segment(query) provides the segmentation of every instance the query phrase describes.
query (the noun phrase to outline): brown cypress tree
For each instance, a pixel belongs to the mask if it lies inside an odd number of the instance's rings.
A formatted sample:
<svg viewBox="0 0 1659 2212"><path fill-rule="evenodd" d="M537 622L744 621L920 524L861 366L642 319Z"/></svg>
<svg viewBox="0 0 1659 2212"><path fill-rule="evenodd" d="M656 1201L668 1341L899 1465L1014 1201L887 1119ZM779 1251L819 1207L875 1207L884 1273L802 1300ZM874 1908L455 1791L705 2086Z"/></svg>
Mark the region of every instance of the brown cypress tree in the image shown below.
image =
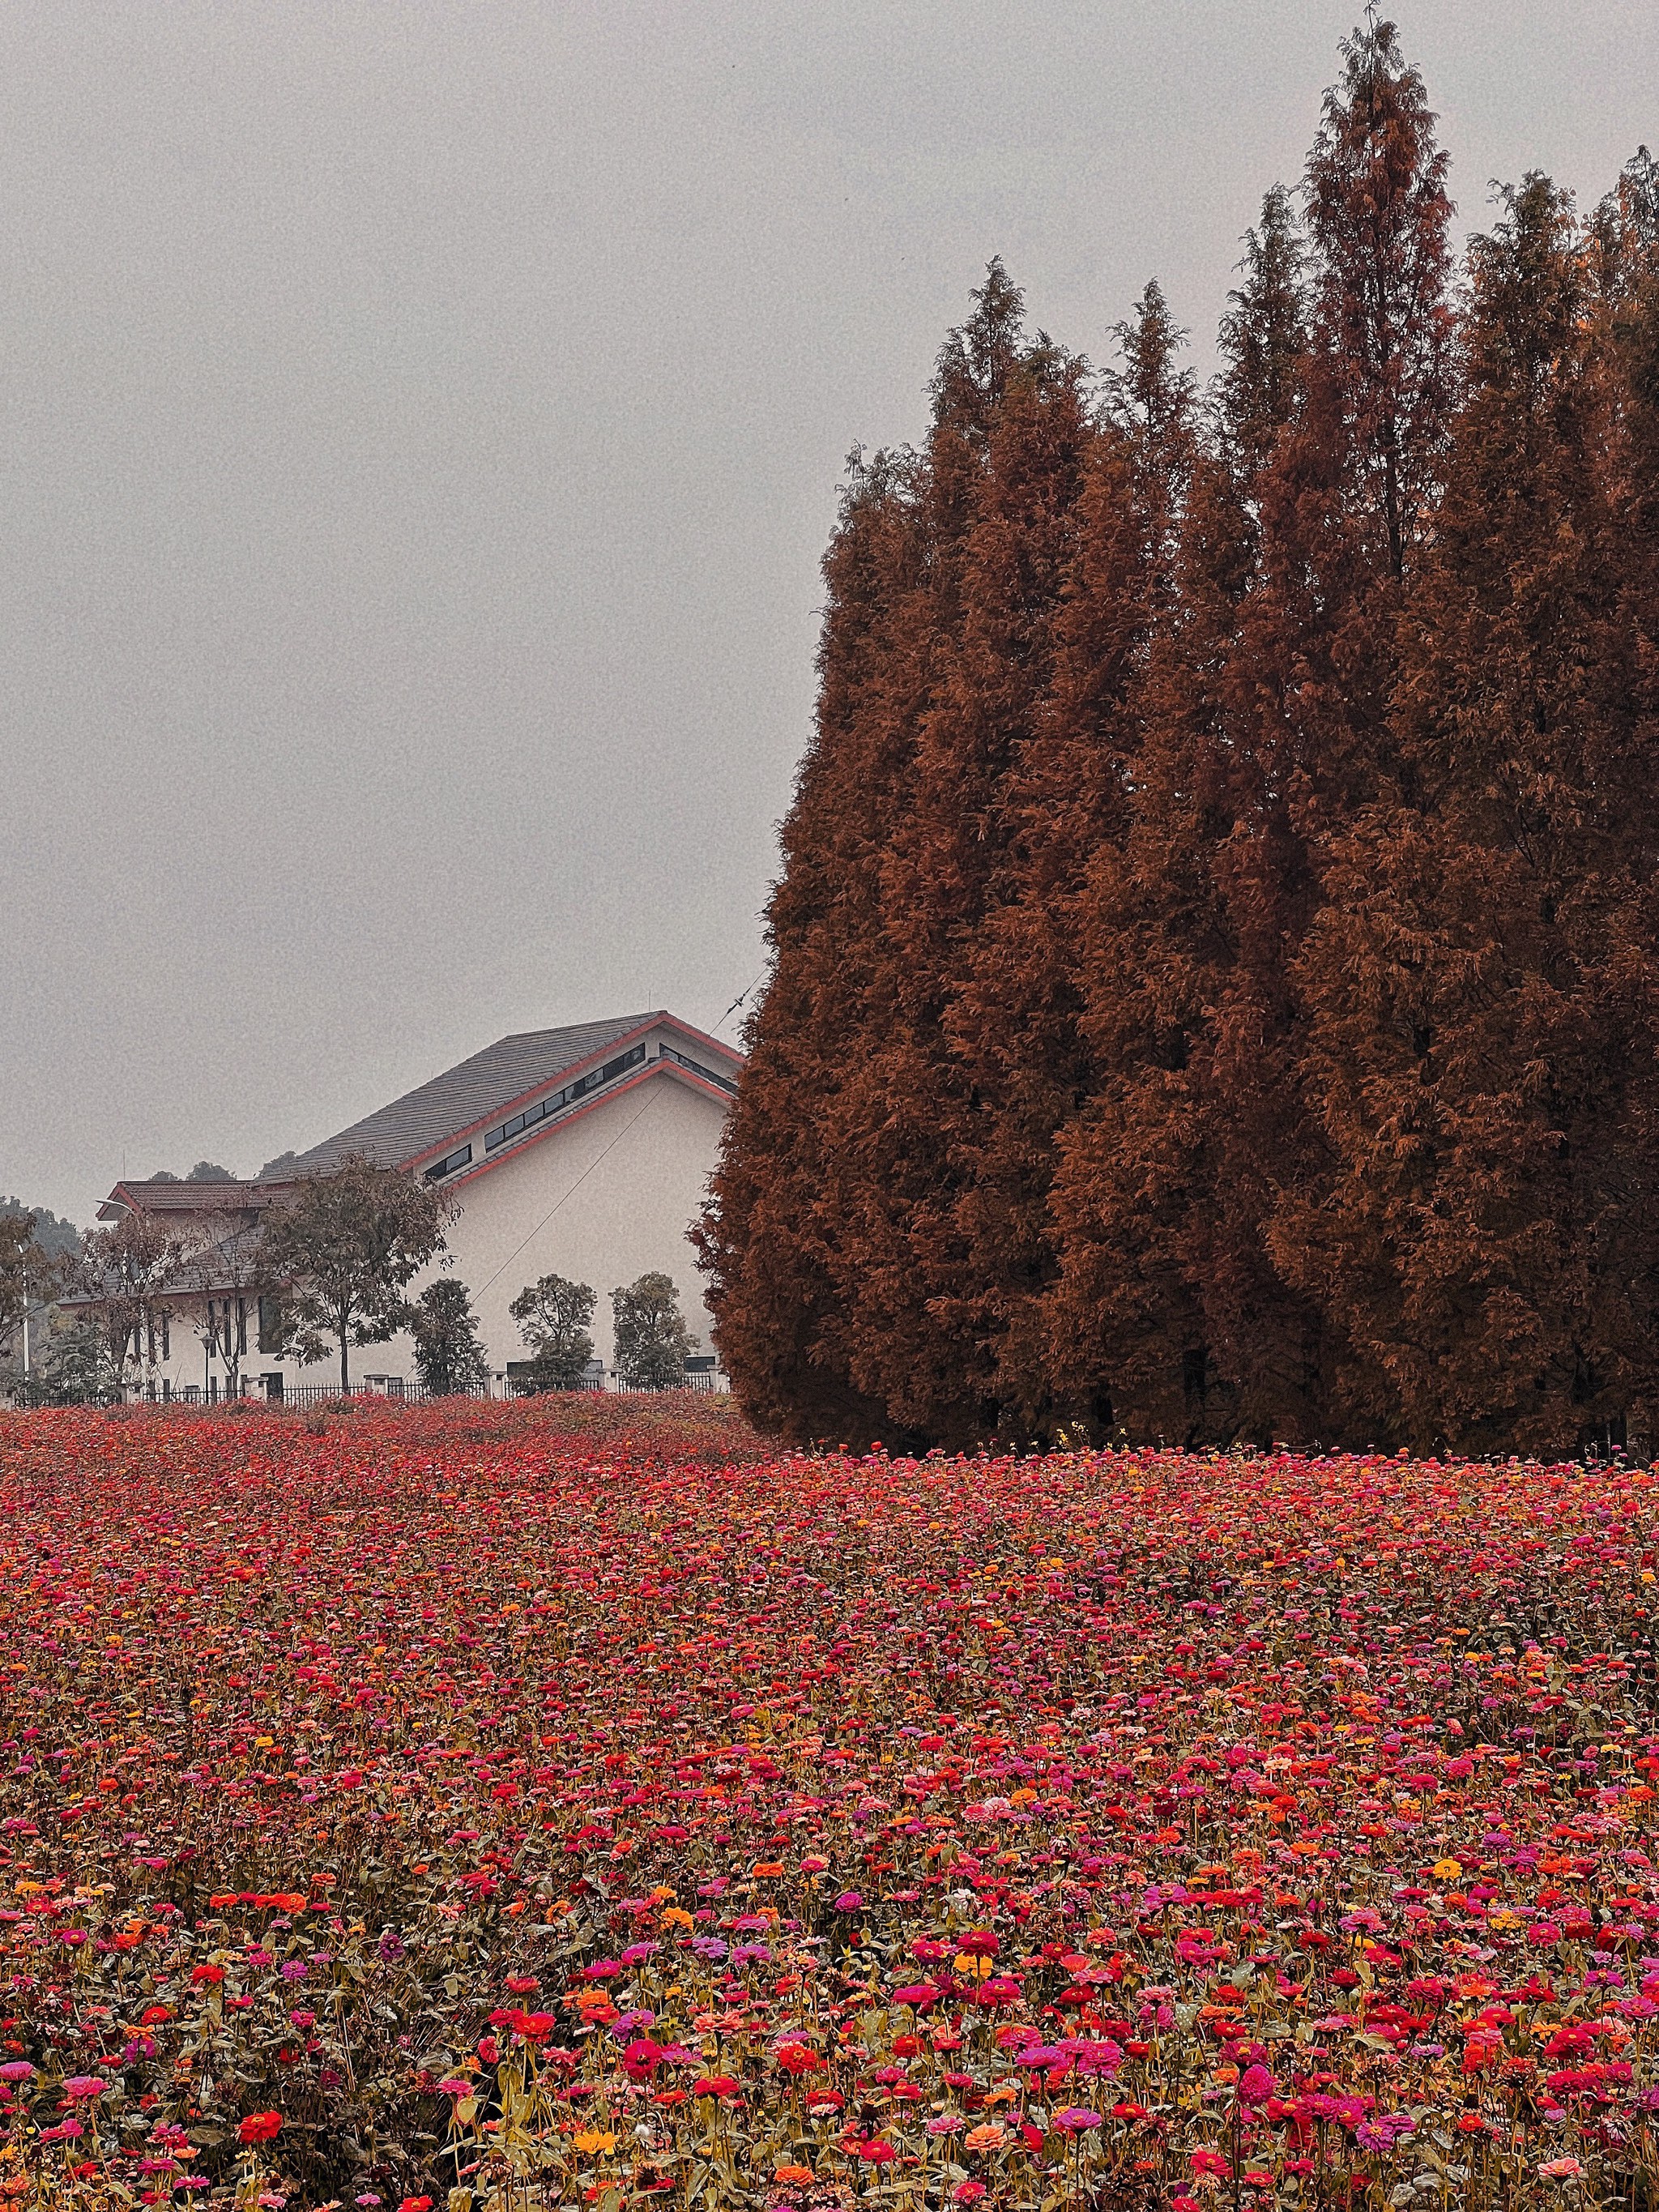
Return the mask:
<svg viewBox="0 0 1659 2212"><path fill-rule="evenodd" d="M838 1190L852 1261L841 1282L852 1373L889 1407L890 1433L962 1441L994 1431L1002 1418L1000 1340L1024 1269L1042 1258L1020 1242L1023 1223L1042 1223L1043 1194L1021 1186L1030 1116L998 1087L997 1066L963 995L985 960L988 927L1011 893L1009 871L1018 825L1009 797L1045 703L1053 616L1064 580L1069 517L1090 436L1076 364L1042 337L1026 340L1018 293L994 262L969 322L949 339L940 358L919 504L928 550L926 582L909 613L915 720L911 788L883 869L882 1008L845 1091ZM988 1131L1006 1149L994 1169L979 1153Z"/></svg>
<svg viewBox="0 0 1659 2212"><path fill-rule="evenodd" d="M1251 235L1208 420L1197 416L1155 288L1125 336L1125 368L1091 422L1078 363L1024 329L1019 295L996 264L939 361L927 448L855 477L829 560L819 724L785 834L786 872L769 910L775 964L703 1236L723 1350L751 1412L790 1432L953 1441L1088 1414L1145 1432L1561 1444L1627 1410L1659 1419L1659 1225L1649 1165L1659 1144L1659 289L1654 165L1640 156L1585 230L1543 179L1529 179L1473 257L1474 298L1454 438L1444 167L1421 82L1375 18L1349 40L1306 173L1306 246L1277 192Z"/></svg>
<svg viewBox="0 0 1659 2212"><path fill-rule="evenodd" d="M1316 348L1310 269L1322 265L1295 225L1289 195L1278 186L1267 196L1221 334L1224 364L1215 395L1219 447L1195 515L1205 519L1188 596L1212 611L1201 652L1171 661L1163 687L1172 732L1190 724L1200 767L1191 781L1210 795L1194 868L1206 884L1205 958L1193 975L1202 1203L1188 1237L1188 1275L1198 1295L1200 1328L1182 1342L1182 1400L1194 1434L1220 1441L1235 1435L1308 1437L1329 1429L1328 1363L1322 1319L1311 1301L1284 1283L1267 1251L1265 1231L1303 1133L1285 1078L1295 1057L1296 1012L1283 975L1283 947L1302 925L1310 872L1307 842L1294 811L1310 787L1285 723L1322 605L1335 609L1310 558L1310 545L1332 550L1317 518L1340 497L1333 441L1315 431L1310 389L1330 374Z"/></svg>
<svg viewBox="0 0 1659 2212"><path fill-rule="evenodd" d="M1659 758L1610 667L1640 659L1619 605L1628 569L1608 462L1622 444L1588 252L1566 198L1536 174L1505 197L1504 220L1471 247L1472 302L1463 337L1468 391L1457 418L1432 548L1411 593L1397 709L1396 781L1331 848L1324 908L1304 953L1297 982L1310 1015L1308 1069L1338 1166L1322 1191L1300 1195L1297 1263L1351 1339L1386 1370L1413 1442L1562 1449L1629 1404L1638 1340L1630 1289L1659 1267L1633 1133L1652 1059L1645 987L1632 1009L1620 978L1650 937Z"/></svg>
<svg viewBox="0 0 1659 2212"><path fill-rule="evenodd" d="M1181 1346L1200 1337L1188 1241L1201 1207L1201 1149L1194 1127L1187 1044L1198 1014L1188 988L1193 975L1193 836L1209 796L1189 745L1185 775L1175 764L1191 729L1176 735L1163 714L1168 665L1209 629L1214 611L1188 566L1182 519L1194 457L1191 379L1178 365L1182 338L1153 284L1120 335L1125 364L1110 386L1113 433L1091 487L1091 524L1069 611L1057 716L1079 773L1091 763L1107 784L1098 835L1066 917L1084 1036L1094 1064L1088 1092L1063 1128L1050 1212L1058 1263L1045 1314L1054 1396L1096 1421L1180 1433ZM1205 535L1212 483L1200 463L1190 544ZM1223 531L1222 563L1237 556L1237 515Z"/></svg>
<svg viewBox="0 0 1659 2212"><path fill-rule="evenodd" d="M1233 838L1254 798L1248 774L1258 707L1238 669L1240 613L1259 574L1261 489L1300 410L1306 369L1304 259L1285 193L1275 189L1247 239L1243 281L1224 323L1212 434L1188 461L1152 447L1162 575L1145 610L1142 649L1130 698L1133 750L1124 834L1099 850L1077 921L1088 1034L1098 1069L1095 1095L1065 1135L1054 1209L1062 1274L1049 1304L1057 1382L1137 1432L1224 1438L1240 1429L1295 1425L1307 1319L1274 1277L1262 1247L1261 1220L1270 1194L1240 1097L1255 1097L1264 1023L1255 1000L1255 970L1271 963L1248 937Z"/></svg>
<svg viewBox="0 0 1659 2212"><path fill-rule="evenodd" d="M916 514L921 554L916 589L896 614L900 629L888 699L904 763L903 801L886 814L877 865L879 918L867 951L872 968L864 1018L837 1091L834 1141L823 1197L842 1237L836 1281L841 1336L851 1374L884 1410L884 1433L897 1440L922 1440L932 1409L961 1399L961 1349L941 1334L921 1285L917 1256L944 1205L950 1169L941 1137L945 1097L961 1079L941 1027L948 915L931 911L915 889L915 854L932 834L916 825L929 805L921 753L962 623L963 567L992 441L1024 345L1022 300L999 262L993 261L967 323L948 336L935 369L930 432L916 467Z"/></svg>
<svg viewBox="0 0 1659 2212"><path fill-rule="evenodd" d="M1261 581L1262 494L1303 410L1307 371L1305 262L1286 193L1275 188L1247 239L1243 281L1225 319L1210 436L1199 444L1133 701L1133 805L1121 842L1102 848L1079 917L1089 1035L1099 1067L1096 1096L1066 1134L1054 1208L1063 1272L1050 1304L1057 1381L1104 1401L1133 1432L1217 1438L1306 1428L1308 1348L1317 1318L1277 1279L1263 1247L1262 1223L1273 1200L1275 1096L1261 1083L1263 1045L1286 1027L1282 1003L1262 1004L1278 920L1259 894L1263 842L1259 834L1257 668L1240 647L1243 612Z"/></svg>
<svg viewBox="0 0 1659 2212"><path fill-rule="evenodd" d="M1319 906L1326 851L1389 778L1401 599L1427 525L1452 394L1446 170L1420 75L1402 58L1393 24L1372 19L1344 44L1344 75L1328 94L1304 182L1312 295L1304 398L1257 487L1259 562L1242 611L1234 662L1237 819L1221 863L1239 955L1230 980L1230 1043L1219 1054L1216 1115L1237 1133L1237 1224L1247 1246L1269 1255L1280 1281L1259 1318L1290 1433L1365 1436L1392 1418L1389 1388L1372 1361L1341 1340L1318 1305L1297 1242L1307 1192L1323 1188L1330 1171L1317 1096L1309 1096L1303 1064L1304 1017L1293 986L1296 957Z"/></svg>
<svg viewBox="0 0 1659 2212"><path fill-rule="evenodd" d="M1317 907L1322 847L1385 773L1398 588L1414 549L1441 441L1448 392L1444 170L1419 77L1401 59L1391 25L1374 22L1349 40L1308 169L1311 330L1305 345L1302 256L1284 194L1269 196L1224 334L1219 450L1199 459L1181 543L1179 606L1146 664L1132 823L1121 849L1103 854L1088 905L1090 1028L1102 1069L1098 1095L1068 1136L1055 1204L1064 1279L1053 1301L1056 1357L1075 1386L1092 1370L1133 1427L1213 1437L1243 1425L1292 1434L1329 1433L1376 1388L1336 1357L1308 1284L1285 1277L1272 1249L1283 1194L1324 1171L1320 1131L1299 1092L1302 1023L1288 964Z"/></svg>
<svg viewBox="0 0 1659 2212"><path fill-rule="evenodd" d="M1616 1270L1623 1293L1616 1344L1621 1372L1605 1380L1602 1402L1610 1407L1622 1384L1632 1443L1653 1447L1659 1432L1659 1289L1653 1161L1659 1158L1659 1011L1653 982L1659 971L1659 853L1656 852L1655 763L1659 761L1659 165L1644 146L1625 169L1611 205L1620 239L1610 283L1603 275L1599 305L1608 335L1615 428L1603 466L1613 488L1619 587L1614 613L1598 637L1595 690L1601 717L1617 741L1600 777L1608 804L1617 804L1619 896L1607 917L1601 977L1608 1012L1629 1070L1623 1110L1605 1148L1617 1231ZM1606 210L1596 228L1605 235L1609 227Z"/></svg>
<svg viewBox="0 0 1659 2212"><path fill-rule="evenodd" d="M988 1379L1004 1429L1024 1435L1048 1433L1079 1413L1109 1419L1110 1407L1055 1368L1050 1306L1060 1265L1053 1226L1053 1191L1064 1131L1075 1123L1096 1087L1096 1056L1085 1028L1086 992L1077 936L1090 873L1100 853L1123 836L1133 729L1127 707L1144 655L1152 561L1140 457L1124 425L1109 413L1098 416L1079 447L1058 594L1045 610L1045 690L998 793L998 849L983 920L970 939L948 1027L958 1048L976 1069L976 1113L958 1141L964 1184L954 1210L968 1253L986 1285L981 1311Z"/></svg>
<svg viewBox="0 0 1659 2212"><path fill-rule="evenodd" d="M990 749L1019 743L1018 683L981 716L963 657L993 685L999 654L1018 659L1024 645L998 636L998 592L1017 634L1020 599L1050 556L1021 546L1020 500L1044 511L1043 477L1068 465L1049 421L1074 413L1075 369L1044 340L1026 343L1018 291L994 261L967 323L948 337L934 374L933 420L925 452L882 483L884 514L902 489L902 553L888 567L842 575L870 520L856 501L832 550L818 729L785 835L786 872L769 914L776 966L750 1030L751 1060L702 1232L721 1349L747 1405L769 1425L915 1440L935 1433L974 1434L996 1425L996 1406L976 1391L975 1340L937 1303L951 1261L952 1114L968 1109L973 1080L944 1027L972 889L952 878L964 854L957 825L969 791L949 774L953 726L965 774L976 738Z"/></svg>
<svg viewBox="0 0 1659 2212"><path fill-rule="evenodd" d="M1030 1313L1050 1267L1046 1206L1055 1125L1075 1105L1080 1077L1069 967L1052 929L1078 828L1054 810L1048 735L1056 642L1082 483L1094 439L1079 363L1040 338L1022 350L989 438L962 549L960 614L955 633L940 642L938 688L918 751L917 806L892 868L891 927L907 966L918 1013L936 1018L949 1072L928 1085L923 1109L945 1171L939 1194L914 1214L908 1239L910 1295L925 1309L941 1362L927 1400L911 1398L908 1415L933 1435L961 1438L1039 1417L1044 1386ZM1075 815L1082 795L1067 792L1060 803Z"/></svg>
<svg viewBox="0 0 1659 2212"><path fill-rule="evenodd" d="M820 685L817 723L782 836L784 869L768 909L773 970L746 1036L750 1063L726 1128L698 1240L722 1359L750 1418L798 1440L863 1441L885 1426L884 1408L850 1380L843 1285L858 1261L848 1255L851 1205L845 1188L846 1090L866 1057L878 1012L884 931L881 875L888 841L908 805L913 727L903 691L912 659L908 621L925 568L915 464L908 454L854 455L836 531L823 564L828 599L818 656Z"/></svg>

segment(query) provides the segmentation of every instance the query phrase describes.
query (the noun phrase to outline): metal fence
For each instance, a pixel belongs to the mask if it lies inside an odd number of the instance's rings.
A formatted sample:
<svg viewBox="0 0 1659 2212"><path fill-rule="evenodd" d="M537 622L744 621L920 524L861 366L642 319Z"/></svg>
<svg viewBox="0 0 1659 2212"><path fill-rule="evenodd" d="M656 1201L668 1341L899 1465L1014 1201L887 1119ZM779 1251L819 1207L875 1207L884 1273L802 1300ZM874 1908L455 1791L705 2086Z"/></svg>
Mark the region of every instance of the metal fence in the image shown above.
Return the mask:
<svg viewBox="0 0 1659 2212"><path fill-rule="evenodd" d="M474 1387L448 1394L434 1394L412 1379L392 1389L380 1384L357 1384L343 1394L337 1384L286 1384L280 1395L250 1391L244 1397L300 1407L309 1407L348 1398L353 1401L367 1400L392 1403L425 1403L440 1395L484 1400L511 1395L505 1389L491 1385Z"/></svg>
<svg viewBox="0 0 1659 2212"><path fill-rule="evenodd" d="M211 1405L270 1403L305 1409L349 1399L395 1404L425 1404L444 1396L501 1401L531 1395L514 1382L494 1377L489 1383L452 1393L434 1393L414 1379L357 1382L343 1394L337 1383L286 1383L280 1393L270 1393L249 1378L236 1399L222 1394L211 1401L195 1389L189 1395L175 1393L167 1402L206 1407ZM544 1395L661 1395L647 1385L629 1383L612 1375L586 1380L568 1391ZM725 1376L704 1370L689 1373L672 1388L700 1395L724 1395L730 1388Z"/></svg>
<svg viewBox="0 0 1659 2212"><path fill-rule="evenodd" d="M676 1390L707 1395L724 1395L729 1392L730 1383L724 1376L706 1371L691 1371L672 1387ZM655 1386L633 1383L611 1376L593 1387L615 1395L659 1395Z"/></svg>

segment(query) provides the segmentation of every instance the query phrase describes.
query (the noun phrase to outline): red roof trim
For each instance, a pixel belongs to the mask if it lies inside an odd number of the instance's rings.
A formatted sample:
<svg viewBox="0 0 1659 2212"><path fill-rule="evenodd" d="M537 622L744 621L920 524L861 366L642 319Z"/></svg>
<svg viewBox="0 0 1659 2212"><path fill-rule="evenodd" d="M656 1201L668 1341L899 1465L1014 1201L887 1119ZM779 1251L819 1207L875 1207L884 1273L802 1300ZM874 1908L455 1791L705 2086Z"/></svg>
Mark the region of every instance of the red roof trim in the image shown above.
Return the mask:
<svg viewBox="0 0 1659 2212"><path fill-rule="evenodd" d="M666 1029L729 1060L735 1073L745 1064L745 1054L663 1009L559 1072L556 1080L545 1079L493 1108L489 1114L454 1131L441 1142L406 1157L399 1165L411 1174L507 1118L532 1100L579 1078L657 1028ZM98 1219L117 1219L119 1211L210 1212L228 1204L256 1208L295 1188L295 1177L237 1181L234 1184L163 1183L153 1187L171 1193L200 1193L199 1202L171 1203L151 1210L136 1193L150 1187L149 1179L120 1179L96 1210ZM582 1103L576 1110L509 1149L514 1155L565 1127L594 1105L609 1101L659 1069L670 1071L699 1093L727 1105L730 1095L674 1061L653 1060L611 1089ZM504 1150L471 1165L444 1183L446 1189L497 1164L508 1154Z"/></svg>
<svg viewBox="0 0 1659 2212"><path fill-rule="evenodd" d="M448 1154L452 1150L511 1116L523 1105L550 1091L563 1087L595 1066L601 1065L656 1028L667 1027L732 1060L738 1069L744 1064L744 1056L665 1011L659 1011L635 1027L560 1071L556 1078L544 1080L491 1109L488 1114L453 1131L441 1142L406 1157L400 1165L412 1172ZM714 1086L698 1085L710 1095L724 1097ZM607 1097L619 1095L615 1089L605 1094ZM568 1126L563 1121L552 1126Z"/></svg>
<svg viewBox="0 0 1659 2212"><path fill-rule="evenodd" d="M292 1189L292 1181L214 1182L163 1182L125 1178L118 1181L96 1210L99 1219L113 1218L125 1211L176 1214L256 1210L270 1203L273 1194Z"/></svg>
<svg viewBox="0 0 1659 2212"><path fill-rule="evenodd" d="M678 1018L671 1015L665 1018L681 1031L712 1050L726 1055L737 1063L739 1067L746 1064L746 1055L736 1048L724 1042L710 1034L702 1031Z"/></svg>
<svg viewBox="0 0 1659 2212"><path fill-rule="evenodd" d="M534 1134L524 1137L444 1179L440 1188L448 1192L533 1149L535 1146L562 1133L596 1108L613 1102L659 1073L675 1077L698 1093L727 1107L732 1103L730 1095L672 1060L659 1059L649 1061L605 1091L595 1094L562 1119L546 1124Z"/></svg>

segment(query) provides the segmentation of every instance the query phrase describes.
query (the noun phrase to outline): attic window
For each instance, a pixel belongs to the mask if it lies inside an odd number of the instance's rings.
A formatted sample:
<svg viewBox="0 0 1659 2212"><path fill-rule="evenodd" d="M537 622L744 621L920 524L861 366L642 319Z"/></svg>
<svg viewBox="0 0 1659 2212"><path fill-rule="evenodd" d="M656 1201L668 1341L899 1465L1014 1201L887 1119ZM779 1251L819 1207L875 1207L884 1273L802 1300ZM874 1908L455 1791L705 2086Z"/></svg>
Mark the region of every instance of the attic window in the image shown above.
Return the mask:
<svg viewBox="0 0 1659 2212"><path fill-rule="evenodd" d="M432 1183L442 1179L470 1164L472 1158L472 1146L468 1144L427 1169L423 1178L426 1182Z"/></svg>
<svg viewBox="0 0 1659 2212"><path fill-rule="evenodd" d="M642 1042L544 1098L487 1134L484 1142L486 1152L493 1152L529 1129L534 1127L622 1074L644 1063L646 1050Z"/></svg>
<svg viewBox="0 0 1659 2212"><path fill-rule="evenodd" d="M660 1056L674 1062L732 1095L736 1096L738 1086L734 1080L687 1056L665 1043L660 1048Z"/></svg>

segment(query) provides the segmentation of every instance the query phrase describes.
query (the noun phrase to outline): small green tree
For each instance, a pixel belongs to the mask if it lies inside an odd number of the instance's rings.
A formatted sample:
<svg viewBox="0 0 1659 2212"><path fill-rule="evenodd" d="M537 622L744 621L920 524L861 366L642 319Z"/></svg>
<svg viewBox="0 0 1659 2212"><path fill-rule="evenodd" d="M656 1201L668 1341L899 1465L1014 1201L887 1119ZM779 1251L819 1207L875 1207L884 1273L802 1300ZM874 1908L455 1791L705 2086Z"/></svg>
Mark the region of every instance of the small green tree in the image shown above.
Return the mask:
<svg viewBox="0 0 1659 2212"><path fill-rule="evenodd" d="M103 1405L120 1396L120 1379L112 1362L104 1331L96 1317L87 1316L73 1321L49 1339L35 1390L36 1401L57 1405Z"/></svg>
<svg viewBox="0 0 1659 2212"><path fill-rule="evenodd" d="M532 1355L527 1386L531 1392L574 1389L580 1388L594 1351L589 1328L597 1300L593 1288L551 1273L523 1289L508 1308Z"/></svg>
<svg viewBox="0 0 1659 2212"><path fill-rule="evenodd" d="M23 1358L24 1333L35 1318L46 1313L64 1273L64 1259L44 1247L40 1237L40 1215L8 1201L0 1201L0 1358L6 1359L6 1372L0 1387L21 1392L27 1364Z"/></svg>
<svg viewBox="0 0 1659 2212"><path fill-rule="evenodd" d="M248 1312L264 1283L267 1262L252 1212L240 1206L226 1205L196 1215L195 1243L190 1257L191 1271L205 1295L201 1304L197 1334L210 1360L218 1358L224 1367L224 1395L229 1401L240 1397ZM191 1180L218 1180L198 1177L193 1170Z"/></svg>
<svg viewBox="0 0 1659 2212"><path fill-rule="evenodd" d="M636 1388L659 1390L684 1384L686 1360L695 1343L679 1309L678 1289L667 1273L653 1271L641 1275L633 1285L612 1291L616 1369L624 1382Z"/></svg>
<svg viewBox="0 0 1659 2212"><path fill-rule="evenodd" d="M23 1313L30 1262L39 1257L34 1238L35 1217L32 1211L0 1213L0 1337L9 1334L18 1324Z"/></svg>
<svg viewBox="0 0 1659 2212"><path fill-rule="evenodd" d="M409 1282L441 1249L453 1209L440 1193L419 1187L403 1173L355 1156L345 1158L332 1174L303 1179L292 1206L267 1214L261 1247L266 1273L284 1285L283 1349L307 1362L324 1357L331 1340L338 1348L341 1392L349 1389L348 1346L385 1342L409 1322L410 1309L403 1294Z"/></svg>
<svg viewBox="0 0 1659 2212"><path fill-rule="evenodd" d="M149 1399L158 1396L158 1357L168 1320L180 1291L179 1276L198 1257L201 1245L195 1224L173 1222L161 1215L127 1209L110 1227L84 1231L80 1255L69 1273L70 1291L95 1317L104 1342L112 1389L124 1391L131 1375Z"/></svg>
<svg viewBox="0 0 1659 2212"><path fill-rule="evenodd" d="M489 1383L488 1362L465 1285L453 1278L441 1277L427 1286L410 1307L409 1325L415 1340L416 1363L421 1382L432 1395L447 1395L473 1390Z"/></svg>

